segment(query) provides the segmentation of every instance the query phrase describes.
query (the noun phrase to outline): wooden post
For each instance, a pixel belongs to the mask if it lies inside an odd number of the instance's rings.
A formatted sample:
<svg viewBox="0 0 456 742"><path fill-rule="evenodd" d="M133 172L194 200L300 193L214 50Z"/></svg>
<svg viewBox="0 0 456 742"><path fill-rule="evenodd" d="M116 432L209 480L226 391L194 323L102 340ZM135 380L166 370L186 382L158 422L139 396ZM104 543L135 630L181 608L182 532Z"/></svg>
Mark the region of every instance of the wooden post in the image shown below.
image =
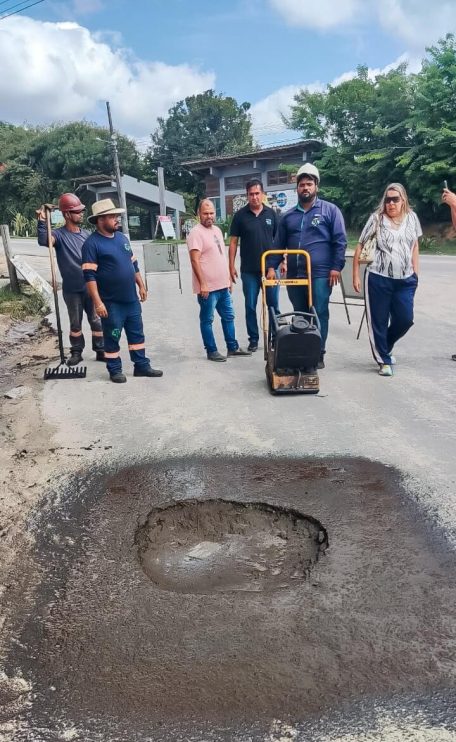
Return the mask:
<svg viewBox="0 0 456 742"><path fill-rule="evenodd" d="M9 231L8 225L0 225L0 232L2 239L8 270L11 290L15 293L20 293L20 288L16 270L11 260L13 256L12 254Z"/></svg>

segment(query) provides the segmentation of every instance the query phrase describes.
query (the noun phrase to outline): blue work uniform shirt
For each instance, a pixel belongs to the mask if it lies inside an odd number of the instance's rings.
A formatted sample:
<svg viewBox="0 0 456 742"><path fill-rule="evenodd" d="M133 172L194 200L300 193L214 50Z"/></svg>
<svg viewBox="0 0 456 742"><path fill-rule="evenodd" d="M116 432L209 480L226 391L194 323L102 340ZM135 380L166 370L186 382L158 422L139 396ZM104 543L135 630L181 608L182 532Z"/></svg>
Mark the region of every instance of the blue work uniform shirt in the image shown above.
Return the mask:
<svg viewBox="0 0 456 742"><path fill-rule="evenodd" d="M344 220L341 212L336 205L321 199L317 198L312 206L308 211L304 211L299 205L282 215L274 243L274 249L300 249L305 250L310 254L311 262L312 278L328 278L331 270L341 271L345 263L345 254L347 242ZM306 277L306 262L304 256L289 255L287 261L287 278L301 278ZM283 257L279 255L272 255L267 258L267 267L277 268Z"/></svg>
<svg viewBox="0 0 456 742"><path fill-rule="evenodd" d="M120 231L114 233L112 237L107 237L95 231L85 242L82 249L82 267L86 283L92 281L96 281L99 294L103 302L109 301L123 303L133 302L138 300L135 275L139 270L137 259L133 254L129 241Z"/></svg>

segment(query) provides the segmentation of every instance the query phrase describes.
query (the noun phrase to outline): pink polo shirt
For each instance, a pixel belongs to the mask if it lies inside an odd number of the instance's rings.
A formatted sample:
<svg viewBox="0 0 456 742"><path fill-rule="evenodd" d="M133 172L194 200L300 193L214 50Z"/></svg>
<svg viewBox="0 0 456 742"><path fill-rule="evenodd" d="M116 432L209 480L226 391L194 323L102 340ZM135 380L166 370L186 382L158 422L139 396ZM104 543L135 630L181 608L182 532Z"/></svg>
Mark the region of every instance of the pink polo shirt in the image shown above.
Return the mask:
<svg viewBox="0 0 456 742"><path fill-rule="evenodd" d="M190 232L187 238L187 244L189 252L197 249L200 253L200 266L210 292L230 287L230 278L224 241L222 233L219 227L215 226L208 228L198 223ZM201 289L200 284L193 271L192 272L193 293L198 294Z"/></svg>

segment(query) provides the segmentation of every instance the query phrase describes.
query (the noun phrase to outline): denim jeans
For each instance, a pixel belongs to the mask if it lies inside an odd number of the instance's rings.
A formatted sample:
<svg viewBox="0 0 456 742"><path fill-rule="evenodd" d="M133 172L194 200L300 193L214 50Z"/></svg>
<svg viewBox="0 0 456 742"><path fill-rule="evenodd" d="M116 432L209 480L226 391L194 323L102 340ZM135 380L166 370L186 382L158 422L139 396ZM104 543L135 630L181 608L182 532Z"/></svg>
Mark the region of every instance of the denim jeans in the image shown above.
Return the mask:
<svg viewBox="0 0 456 742"><path fill-rule="evenodd" d="M63 297L67 307L70 324L70 350L82 353L85 346L85 341L82 329L83 313L85 312L92 331L92 349L98 352L103 351L103 334L101 321L94 309L93 303L89 295L87 290L80 292L63 292Z"/></svg>
<svg viewBox="0 0 456 742"><path fill-rule="evenodd" d="M122 366L119 343L123 328L127 337L129 351L131 360L137 368L146 368L151 364L145 353L145 342L141 311L141 306L139 301L125 303L105 301L105 306L108 312L108 317L102 319L105 354L107 369L110 375L121 372Z"/></svg>
<svg viewBox="0 0 456 742"><path fill-rule="evenodd" d="M257 344L259 339L259 332L257 318L257 306L258 296L261 289L261 274L246 272L241 272L241 277L245 302L245 312L247 332L250 343ZM266 298L267 306L274 308L277 315L279 312L279 286L267 287L266 292Z"/></svg>
<svg viewBox="0 0 456 742"><path fill-rule="evenodd" d="M231 294L228 288L210 292L205 300L198 294L198 302L200 306L200 328L204 346L208 354L217 351L216 343L212 327L215 311L216 309L221 318L222 327L225 340L228 350L235 350L239 347L235 336L234 311Z"/></svg>
<svg viewBox="0 0 456 742"><path fill-rule="evenodd" d="M313 304L320 323L321 337L321 353L325 353L326 342L328 334L329 320L329 301L332 289L329 284L329 277L327 278L314 278L312 281L312 292ZM308 311L308 292L306 286L288 286L287 290L289 298L293 306L294 311Z"/></svg>

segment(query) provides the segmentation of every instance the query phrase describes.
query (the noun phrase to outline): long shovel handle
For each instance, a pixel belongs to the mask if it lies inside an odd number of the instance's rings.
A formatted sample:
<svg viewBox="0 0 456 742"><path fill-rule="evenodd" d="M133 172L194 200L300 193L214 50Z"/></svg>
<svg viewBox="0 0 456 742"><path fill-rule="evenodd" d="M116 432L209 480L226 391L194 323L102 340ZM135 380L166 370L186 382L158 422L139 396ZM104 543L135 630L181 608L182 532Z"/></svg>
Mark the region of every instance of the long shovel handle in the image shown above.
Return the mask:
<svg viewBox="0 0 456 742"><path fill-rule="evenodd" d="M57 278L54 254L54 248L52 242L51 215L51 210L50 206L46 204L45 207L47 228L49 253L50 259L52 283L56 316L59 348L61 364L65 364L65 357L63 343L63 339L60 316L57 289Z"/></svg>

